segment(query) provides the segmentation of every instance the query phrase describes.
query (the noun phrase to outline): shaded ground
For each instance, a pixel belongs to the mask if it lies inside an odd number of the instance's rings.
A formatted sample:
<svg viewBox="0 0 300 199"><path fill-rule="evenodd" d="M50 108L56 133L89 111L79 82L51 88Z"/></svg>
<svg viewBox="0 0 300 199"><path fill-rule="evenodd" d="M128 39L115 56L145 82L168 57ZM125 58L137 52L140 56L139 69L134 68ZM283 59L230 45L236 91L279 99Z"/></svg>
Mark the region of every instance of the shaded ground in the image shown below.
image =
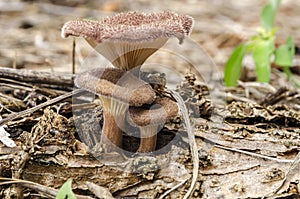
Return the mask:
<svg viewBox="0 0 300 199"><path fill-rule="evenodd" d="M296 158L300 145L300 106L299 89L294 88L276 68L272 70L271 85L244 83L233 89L212 88L216 85L194 82L192 72L184 78L185 73L190 71L180 62L167 56L161 51L147 61L153 63L157 62L172 66L182 73L180 77L170 75L172 87L176 86L188 105L199 152L199 175L193 196L195 198L258 198L274 194L278 198L299 198L300 185L299 166L300 157ZM25 198L46 196L52 198L56 191L50 188L58 189L67 179L72 178L74 191L78 194L94 197L108 191L116 197L144 197L157 198L178 184L183 184L166 197L173 198L182 198L190 186L192 171L192 162L186 130L179 116L166 125L159 134L157 149L162 148L155 156L135 157L127 156L126 161L118 156L106 157L100 161L88 152L86 146L81 143L84 139L81 135L95 135L102 123L102 113L97 101L81 99L85 94L78 98L70 98L51 104L26 115L16 115L15 120L9 120L0 132L7 131L17 146L12 148L0 143L0 197L5 198L14 198L24 194ZM258 15L262 5L267 1L184 1L77 1L59 3L54 1L24 2L0 2L0 20L3 39L0 44L0 66L22 68L43 71L66 72L62 74L25 72L23 77L19 71L1 69L0 109L2 118L6 118L16 112L22 111L67 93L73 89L71 70L72 39L63 40L60 36L60 29L63 23L76 17L105 16L117 12L131 10L142 10L147 11L168 9L191 15L195 18L195 26L191 38L203 47L221 71L225 60L235 45L253 35L258 24ZM278 45L290 34L294 37L295 45L299 45L300 34L297 21L300 13L300 1L284 1L276 18L277 25L283 28L278 32ZM82 39L76 39L76 71L82 71L91 66L106 66L107 62L96 54ZM126 134L123 146L126 151L134 152L138 145L138 139ZM40 184L18 182L22 187L1 184L11 182L11 178L32 181ZM245 65L250 69L243 80L255 80L251 62L246 61ZM294 66L295 75L299 74L299 59L296 55ZM201 56L193 53L195 49L187 49L188 56ZM220 75L213 80L220 80Z"/></svg>

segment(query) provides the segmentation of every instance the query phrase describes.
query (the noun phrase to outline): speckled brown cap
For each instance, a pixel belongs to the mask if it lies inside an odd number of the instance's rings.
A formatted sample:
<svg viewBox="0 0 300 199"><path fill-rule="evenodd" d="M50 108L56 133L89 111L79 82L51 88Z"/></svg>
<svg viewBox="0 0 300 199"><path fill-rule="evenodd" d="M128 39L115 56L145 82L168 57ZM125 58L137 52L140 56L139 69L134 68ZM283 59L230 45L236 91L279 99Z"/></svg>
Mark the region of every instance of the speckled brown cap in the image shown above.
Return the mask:
<svg viewBox="0 0 300 199"><path fill-rule="evenodd" d="M150 85L136 77L128 72L113 68L100 68L81 73L76 76L75 81L75 85L80 88L87 90L100 96L103 96L108 98L112 98L129 104L129 106L134 106L138 107L147 104L151 104L155 99L155 93L152 89Z"/></svg>
<svg viewBox="0 0 300 199"><path fill-rule="evenodd" d="M190 34L193 24L193 18L187 15L183 15L168 11L153 13L144 13L133 11L134 12L122 13L113 16L107 17L99 21L91 20L76 20L65 23L60 34L65 38L71 36L77 37L81 36L85 38L91 46L113 63L113 65L124 70L129 70L137 66L141 66L147 58L163 46L170 37L176 37L182 44L183 39Z"/></svg>
<svg viewBox="0 0 300 199"><path fill-rule="evenodd" d="M130 42L140 42L149 41L164 37L168 38L173 37L177 37L181 42L184 37L189 35L193 25L193 18L187 15L182 15L169 11L154 13L149 13L149 14L133 11L134 12L122 13L102 19L101 21L87 20L76 20L67 22L62 29L62 37L75 36L81 36L85 38L93 39L95 42L100 43L108 41L123 42L125 41Z"/></svg>
<svg viewBox="0 0 300 199"><path fill-rule="evenodd" d="M150 109L146 109L142 107L130 107L128 112L127 119L130 124L134 126L141 127L143 127L149 125L157 125L165 123L165 122L178 114L178 107L176 103L172 100L166 97L157 97L157 99L153 102L152 107L156 105L156 108Z"/></svg>

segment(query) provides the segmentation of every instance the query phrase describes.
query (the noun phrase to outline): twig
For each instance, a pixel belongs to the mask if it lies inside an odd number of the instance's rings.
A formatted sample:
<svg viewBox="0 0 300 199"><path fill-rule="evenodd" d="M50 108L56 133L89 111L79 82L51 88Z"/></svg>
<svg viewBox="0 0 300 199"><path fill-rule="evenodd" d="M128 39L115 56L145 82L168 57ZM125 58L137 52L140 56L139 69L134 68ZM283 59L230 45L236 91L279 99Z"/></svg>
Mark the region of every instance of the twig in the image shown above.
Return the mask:
<svg viewBox="0 0 300 199"><path fill-rule="evenodd" d="M176 186L173 187L167 191L162 195L158 198L160 199L163 199L165 197L173 191L182 186L187 180L188 179L184 180L176 185Z"/></svg>
<svg viewBox="0 0 300 199"><path fill-rule="evenodd" d="M20 112L10 114L4 119L0 120L0 126L7 123L8 122L15 119L22 117L26 115L34 112L40 109L58 102L70 97L79 93L83 92L85 90L80 89L76 89L76 90L67 93L57 97L48 101L31 108Z"/></svg>
<svg viewBox="0 0 300 199"><path fill-rule="evenodd" d="M291 177L291 174L297 166L298 165L300 164L300 152L299 152L295 159L293 161L286 175L285 176L285 177L279 187L273 192L271 196L273 196L278 193L281 189L286 183L287 182L289 177Z"/></svg>
<svg viewBox="0 0 300 199"><path fill-rule="evenodd" d="M183 198L184 199L185 199L189 198L193 191L196 184L198 178L199 162L199 157L196 140L195 139L195 135L193 134L189 118L187 109L183 100L179 94L177 92L170 90L171 93L178 103L181 111L182 111L183 117L185 121L187 131L188 135L189 145L190 145L191 153L193 164L193 171L191 184L189 189Z"/></svg>
<svg viewBox="0 0 300 199"><path fill-rule="evenodd" d="M241 101L249 103L255 103L254 101L244 97L236 96L238 95L233 95L232 93L219 91L215 91L214 94L214 96L215 94L217 98L218 96L222 98L229 98L239 101Z"/></svg>
<svg viewBox="0 0 300 199"><path fill-rule="evenodd" d="M41 192L50 197L54 199L58 192L59 191L53 188L42 185L34 182L23 180L17 179L13 179L0 177L0 180L5 182L0 182L0 186L11 184L20 184L25 187L32 189L36 191ZM75 195L77 199L92 199L92 197L79 195L75 194L77 195Z"/></svg>
<svg viewBox="0 0 300 199"><path fill-rule="evenodd" d="M72 73L74 76L75 72L75 58L76 46L76 42L75 37L73 37L73 41L72 52Z"/></svg>
<svg viewBox="0 0 300 199"><path fill-rule="evenodd" d="M274 158L267 156L259 154L246 151L244 151L242 150L229 147L227 147L216 144L215 147L226 150L237 152L245 154L252 156L261 158L282 163L290 163L294 161L295 160L284 160L276 158Z"/></svg>
<svg viewBox="0 0 300 199"><path fill-rule="evenodd" d="M40 72L31 70L19 69L14 69L10 68L0 67L0 77L3 78L11 79L22 82L28 82L37 84L42 85L46 85L50 87L67 88L71 87L72 88L74 84L73 81L73 76L72 74L52 73L54 72L48 73L50 72Z"/></svg>
<svg viewBox="0 0 300 199"><path fill-rule="evenodd" d="M200 137L204 139L213 144L214 144L214 148L215 147L222 149L236 152L248 155L265 159L282 163L291 163L295 160L286 160L275 158L274 158L267 156L251 152L238 149L235 148L222 145L221 145L217 143L213 140L209 138L208 137L203 135L197 134L197 137Z"/></svg>

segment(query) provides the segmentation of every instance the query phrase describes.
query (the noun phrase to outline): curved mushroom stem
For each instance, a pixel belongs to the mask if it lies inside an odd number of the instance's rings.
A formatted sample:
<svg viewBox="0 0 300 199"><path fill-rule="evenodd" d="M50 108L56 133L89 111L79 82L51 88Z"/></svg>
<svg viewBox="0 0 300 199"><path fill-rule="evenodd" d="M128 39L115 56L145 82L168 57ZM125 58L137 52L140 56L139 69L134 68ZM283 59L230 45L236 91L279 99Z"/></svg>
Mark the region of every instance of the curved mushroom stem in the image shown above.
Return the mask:
<svg viewBox="0 0 300 199"><path fill-rule="evenodd" d="M101 144L104 149L105 152L109 152L116 151L117 148L122 146L122 132L120 128L118 126L115 120L115 117L109 112L104 112L103 117L104 117L104 121L103 126L101 137Z"/></svg>
<svg viewBox="0 0 300 199"><path fill-rule="evenodd" d="M145 153L152 152L155 150L157 137L156 132L157 134L157 129L158 125L152 125L150 126L140 127L140 135L141 133L140 145L137 151L137 152L141 153Z"/></svg>
<svg viewBox="0 0 300 199"><path fill-rule="evenodd" d="M101 140L100 142L105 152L115 152L122 147L122 132L121 128L124 123L124 116L127 109L128 105L117 100L107 98L103 97L99 97L102 103L104 111L103 117L104 117L103 129L102 130Z"/></svg>

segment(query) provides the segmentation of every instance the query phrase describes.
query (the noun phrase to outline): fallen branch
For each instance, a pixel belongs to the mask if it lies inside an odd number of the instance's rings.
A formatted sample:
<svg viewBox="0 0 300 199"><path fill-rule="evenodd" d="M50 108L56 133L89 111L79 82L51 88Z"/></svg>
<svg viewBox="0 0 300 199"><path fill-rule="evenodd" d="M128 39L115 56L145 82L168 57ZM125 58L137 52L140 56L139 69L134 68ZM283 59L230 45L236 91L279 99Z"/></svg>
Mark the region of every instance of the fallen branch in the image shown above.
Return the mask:
<svg viewBox="0 0 300 199"><path fill-rule="evenodd" d="M67 93L55 98L43 103L31 108L20 112L14 113L9 114L5 119L0 120L0 126L7 123L8 122L34 112L40 109L58 102L70 97L74 95L78 94L82 92L84 92L85 91L81 89L77 89L75 90Z"/></svg>
<svg viewBox="0 0 300 199"><path fill-rule="evenodd" d="M43 72L31 70L7 68L3 67L0 67L0 76L2 79L5 78L14 80L18 81L22 83L26 82L29 83L34 83L39 85L43 85L44 87L69 88L73 88L74 85L73 80L74 75L70 74L57 73L51 72Z"/></svg>

